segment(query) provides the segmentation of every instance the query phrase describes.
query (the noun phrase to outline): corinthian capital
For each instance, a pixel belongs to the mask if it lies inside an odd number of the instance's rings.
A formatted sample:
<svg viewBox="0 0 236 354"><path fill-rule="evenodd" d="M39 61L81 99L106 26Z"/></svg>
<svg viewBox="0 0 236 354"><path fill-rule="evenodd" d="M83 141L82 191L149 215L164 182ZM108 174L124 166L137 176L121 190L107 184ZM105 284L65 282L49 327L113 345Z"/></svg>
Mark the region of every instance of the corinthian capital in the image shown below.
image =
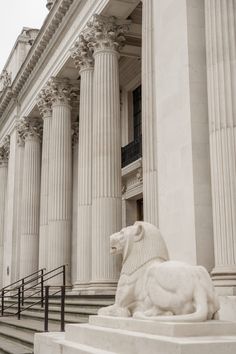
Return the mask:
<svg viewBox="0 0 236 354"><path fill-rule="evenodd" d="M49 93L52 104L67 104L71 105L71 102L78 97L79 93L78 83L72 83L69 79L52 77L49 81L48 84L48 93Z"/></svg>
<svg viewBox="0 0 236 354"><path fill-rule="evenodd" d="M26 118L20 118L17 122L16 127L18 135L19 141L20 142L25 141L30 139L34 139L41 140L43 127L42 124L42 120L38 118L24 117Z"/></svg>
<svg viewBox="0 0 236 354"><path fill-rule="evenodd" d="M7 164L9 158L10 146L10 137L8 134L4 139L2 145L0 147L0 166L4 164Z"/></svg>
<svg viewBox="0 0 236 354"><path fill-rule="evenodd" d="M85 39L89 42L88 46L93 48L95 52L99 50L111 49L117 51L118 51L124 46L125 40L125 35L128 31L130 22L129 20L121 20L114 17L107 17L100 15L95 14L92 18L88 23L87 26L90 30L87 35Z"/></svg>
<svg viewBox="0 0 236 354"><path fill-rule="evenodd" d="M50 91L47 85L42 89L38 96L37 101L37 105L41 114L42 118L45 118L47 116L51 116L52 112L52 105L51 100Z"/></svg>
<svg viewBox="0 0 236 354"><path fill-rule="evenodd" d="M81 70L85 69L89 69L93 67L94 63L94 61L91 48L89 48L88 43L88 42L85 38L84 34L81 34L78 41L76 41L72 49L71 50L71 56L74 61L75 67Z"/></svg>

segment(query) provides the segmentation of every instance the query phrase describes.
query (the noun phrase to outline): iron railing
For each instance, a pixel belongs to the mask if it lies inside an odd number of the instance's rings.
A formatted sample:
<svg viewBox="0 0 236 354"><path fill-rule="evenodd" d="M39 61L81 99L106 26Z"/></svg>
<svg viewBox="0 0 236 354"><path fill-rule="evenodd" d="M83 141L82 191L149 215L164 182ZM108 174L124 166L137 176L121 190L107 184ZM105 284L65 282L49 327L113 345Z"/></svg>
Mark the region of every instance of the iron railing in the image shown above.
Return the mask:
<svg viewBox="0 0 236 354"><path fill-rule="evenodd" d="M65 300L66 278L66 265L63 265L47 272L46 273L44 268L37 271L5 287L0 290L1 296L1 316L17 316L18 320L22 319L21 318L21 313L39 304L44 308L44 331L47 332L48 330L48 324L49 316L48 318L49 308L49 299L56 295L60 295L61 315L60 321L61 327L61 331L64 331L65 325ZM57 277L62 276L61 285L48 285L48 281ZM30 298L34 298L37 294L41 299L37 301L26 307L24 301ZM10 298L11 300L17 299L11 305L5 306L6 300ZM14 308L17 307L17 313L12 313L8 310Z"/></svg>
<svg viewBox="0 0 236 354"><path fill-rule="evenodd" d="M122 167L124 167L135 161L141 157L142 157L142 137L140 134L140 136L130 143L122 148Z"/></svg>

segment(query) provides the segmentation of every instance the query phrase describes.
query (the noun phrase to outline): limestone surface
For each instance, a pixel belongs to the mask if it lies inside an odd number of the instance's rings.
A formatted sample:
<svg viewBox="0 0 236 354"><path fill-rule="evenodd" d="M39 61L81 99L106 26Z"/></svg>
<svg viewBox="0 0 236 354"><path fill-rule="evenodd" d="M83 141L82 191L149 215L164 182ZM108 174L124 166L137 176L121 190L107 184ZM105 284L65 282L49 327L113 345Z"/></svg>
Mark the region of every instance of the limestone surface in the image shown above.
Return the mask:
<svg viewBox="0 0 236 354"><path fill-rule="evenodd" d="M146 222L136 222L134 225L124 228L120 232L113 234L110 238L110 250L112 254L122 254L123 258L123 265L117 289L115 304L100 310L99 315L123 317L133 317L141 319L149 319L160 321L171 321L196 322L209 320L213 319L219 309L219 302L210 277L205 268L201 266L194 266L181 262L168 260L168 251L159 229L153 225Z"/></svg>

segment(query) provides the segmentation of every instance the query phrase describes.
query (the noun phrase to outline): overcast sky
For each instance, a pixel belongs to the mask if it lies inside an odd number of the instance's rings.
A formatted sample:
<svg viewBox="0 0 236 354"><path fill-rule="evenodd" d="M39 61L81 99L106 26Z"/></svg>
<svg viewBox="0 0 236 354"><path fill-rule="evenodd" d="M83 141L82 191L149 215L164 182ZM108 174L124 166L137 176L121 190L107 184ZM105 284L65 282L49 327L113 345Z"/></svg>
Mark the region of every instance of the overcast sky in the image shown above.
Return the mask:
<svg viewBox="0 0 236 354"><path fill-rule="evenodd" d="M0 0L0 74L5 64L18 35L19 35L23 27L40 28L48 12L46 5L47 0Z"/></svg>

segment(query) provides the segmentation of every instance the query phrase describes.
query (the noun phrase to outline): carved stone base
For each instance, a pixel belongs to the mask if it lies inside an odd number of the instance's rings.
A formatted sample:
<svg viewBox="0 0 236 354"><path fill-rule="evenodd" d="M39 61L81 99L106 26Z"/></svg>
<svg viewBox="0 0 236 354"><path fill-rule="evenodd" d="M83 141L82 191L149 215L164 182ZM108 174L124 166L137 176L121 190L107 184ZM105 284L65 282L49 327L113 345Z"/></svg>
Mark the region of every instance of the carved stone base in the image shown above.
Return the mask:
<svg viewBox="0 0 236 354"><path fill-rule="evenodd" d="M100 283L102 282L97 283L93 282L95 283L86 283L74 284L73 288L73 292L74 294L85 295L110 295L115 296L116 291L117 287L117 282L111 283L113 282L108 282Z"/></svg>
<svg viewBox="0 0 236 354"><path fill-rule="evenodd" d="M145 353L152 354L207 354L211 353L218 354L234 354L236 351L236 323L219 321L210 321L199 323L169 323L119 318L96 316L90 316L89 324L79 324L67 325L65 335L60 336L51 334L36 334L35 339L35 354L51 353L56 354L83 354L81 353L112 354L118 353L127 354L141 354Z"/></svg>

